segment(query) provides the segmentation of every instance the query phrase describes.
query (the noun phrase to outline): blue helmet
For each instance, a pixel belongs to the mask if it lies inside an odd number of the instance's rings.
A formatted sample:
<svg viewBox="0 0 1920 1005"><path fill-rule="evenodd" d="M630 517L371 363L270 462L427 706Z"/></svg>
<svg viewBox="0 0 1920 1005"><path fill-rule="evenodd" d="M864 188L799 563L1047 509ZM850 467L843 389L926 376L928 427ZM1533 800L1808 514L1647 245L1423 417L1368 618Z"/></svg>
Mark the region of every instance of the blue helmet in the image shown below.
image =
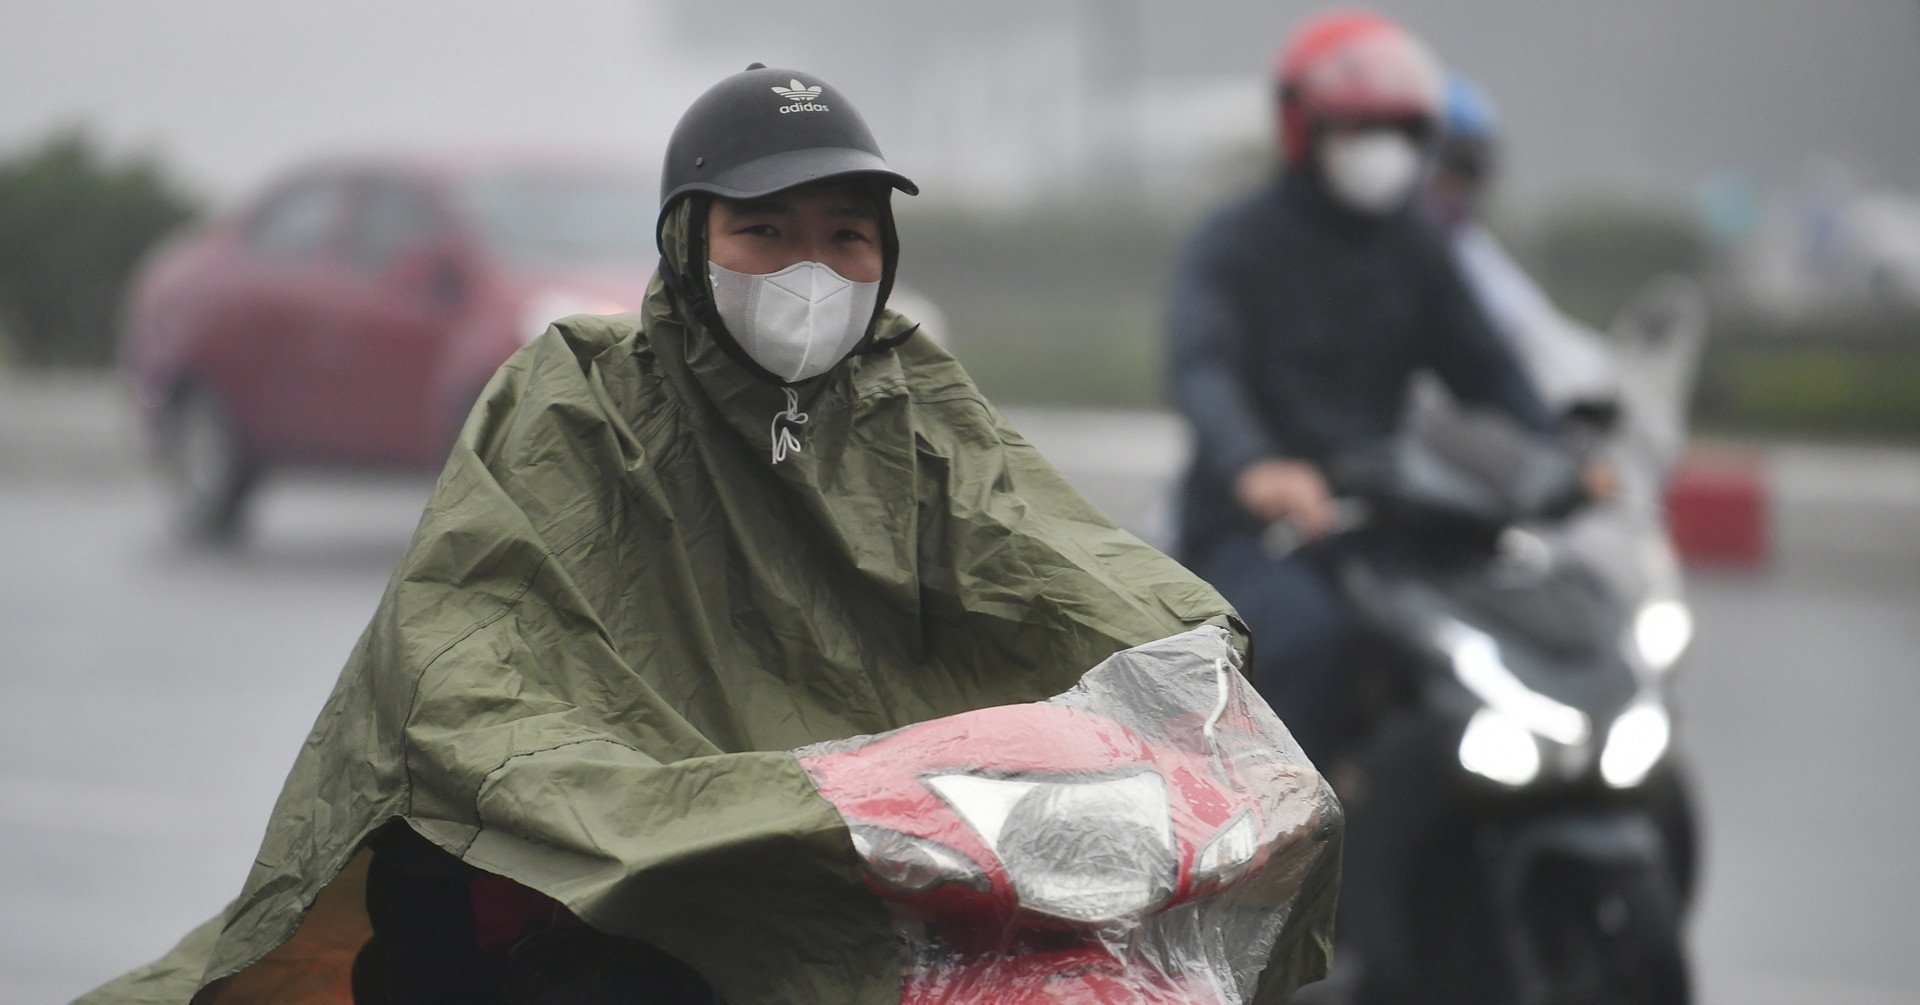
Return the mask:
<svg viewBox="0 0 1920 1005"><path fill-rule="evenodd" d="M1466 139L1490 142L1497 138L1498 118L1493 103L1483 90L1470 79L1457 71L1449 70L1447 76L1443 127L1446 133Z"/></svg>
<svg viewBox="0 0 1920 1005"><path fill-rule="evenodd" d="M1492 171L1498 137L1498 117L1492 101L1480 87L1458 71L1448 70L1443 117L1437 154L1440 168L1456 172L1476 181L1485 179Z"/></svg>

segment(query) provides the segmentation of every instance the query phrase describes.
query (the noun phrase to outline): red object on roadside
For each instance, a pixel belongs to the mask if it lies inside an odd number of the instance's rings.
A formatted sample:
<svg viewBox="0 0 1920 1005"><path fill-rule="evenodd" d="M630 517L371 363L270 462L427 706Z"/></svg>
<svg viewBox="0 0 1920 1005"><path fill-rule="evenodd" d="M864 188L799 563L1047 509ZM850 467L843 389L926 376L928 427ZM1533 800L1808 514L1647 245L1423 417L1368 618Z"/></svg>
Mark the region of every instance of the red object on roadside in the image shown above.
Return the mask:
<svg viewBox="0 0 1920 1005"><path fill-rule="evenodd" d="M1760 458L1740 451L1701 450L1690 453L1677 468L1665 491L1665 505L1669 534L1681 559L1691 565L1744 568L1764 566L1771 554L1765 469Z"/></svg>

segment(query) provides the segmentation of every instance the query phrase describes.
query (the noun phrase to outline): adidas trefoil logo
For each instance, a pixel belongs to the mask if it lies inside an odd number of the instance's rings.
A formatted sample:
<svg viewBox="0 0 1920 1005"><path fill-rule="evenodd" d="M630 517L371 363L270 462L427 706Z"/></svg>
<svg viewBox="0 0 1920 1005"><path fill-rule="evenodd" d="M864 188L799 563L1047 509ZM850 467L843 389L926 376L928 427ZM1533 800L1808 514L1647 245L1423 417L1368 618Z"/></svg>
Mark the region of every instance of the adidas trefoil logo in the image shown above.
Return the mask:
<svg viewBox="0 0 1920 1005"><path fill-rule="evenodd" d="M829 111L829 107L814 101L823 93L820 85L806 86L796 79L790 79L788 87L775 86L770 89L784 97L791 103L778 108L781 114L798 112Z"/></svg>
<svg viewBox="0 0 1920 1005"><path fill-rule="evenodd" d="M785 88L775 86L770 89L781 94L789 100L796 102L805 102L819 97L822 90L821 85L806 86L796 79L789 81L789 87Z"/></svg>

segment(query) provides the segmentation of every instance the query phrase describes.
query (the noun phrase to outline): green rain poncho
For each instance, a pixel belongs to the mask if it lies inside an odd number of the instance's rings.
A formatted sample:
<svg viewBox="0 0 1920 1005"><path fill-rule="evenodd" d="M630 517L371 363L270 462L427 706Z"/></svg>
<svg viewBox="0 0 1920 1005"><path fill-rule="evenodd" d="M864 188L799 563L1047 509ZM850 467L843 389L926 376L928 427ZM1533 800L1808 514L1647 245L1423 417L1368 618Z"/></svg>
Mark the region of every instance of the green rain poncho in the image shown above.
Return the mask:
<svg viewBox="0 0 1920 1005"><path fill-rule="evenodd" d="M1118 529L1084 500L995 412L950 355L923 336L853 358L798 392L799 425L784 392L736 364L659 279L639 315L563 319L503 366L466 424L398 571L293 767L241 896L162 960L89 995L91 1001L245 1001L344 1001L347 963L364 936L362 840L394 816L469 863L548 894L600 929L647 940L693 964L731 1003L898 1001L898 944L884 909L865 891L847 830L787 749L990 705L1038 700L1064 690L1111 653L1207 623L1236 626L1223 599L1182 567ZM1324 967L1335 855L1327 855L1283 931L1273 967L1289 970L1273 997ZM666 227L667 254L688 261L685 202ZM775 464L769 446L783 427L802 445ZM888 312L876 334L900 336L912 323Z"/></svg>

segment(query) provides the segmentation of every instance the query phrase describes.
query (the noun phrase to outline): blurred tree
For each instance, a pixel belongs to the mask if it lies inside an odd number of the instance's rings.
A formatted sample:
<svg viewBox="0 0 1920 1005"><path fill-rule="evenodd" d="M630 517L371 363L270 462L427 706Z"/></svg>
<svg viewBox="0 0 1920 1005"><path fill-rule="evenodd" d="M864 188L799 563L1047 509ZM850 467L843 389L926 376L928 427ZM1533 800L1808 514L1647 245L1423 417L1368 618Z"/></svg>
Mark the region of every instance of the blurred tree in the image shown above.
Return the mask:
<svg viewBox="0 0 1920 1005"><path fill-rule="evenodd" d="M82 129L70 128L55 134L37 149L0 162L0 336L11 344L0 348L0 357L25 366L102 366L112 362L125 284L139 259L160 237L196 215L199 207L175 189L156 164L140 157L112 164Z"/></svg>

